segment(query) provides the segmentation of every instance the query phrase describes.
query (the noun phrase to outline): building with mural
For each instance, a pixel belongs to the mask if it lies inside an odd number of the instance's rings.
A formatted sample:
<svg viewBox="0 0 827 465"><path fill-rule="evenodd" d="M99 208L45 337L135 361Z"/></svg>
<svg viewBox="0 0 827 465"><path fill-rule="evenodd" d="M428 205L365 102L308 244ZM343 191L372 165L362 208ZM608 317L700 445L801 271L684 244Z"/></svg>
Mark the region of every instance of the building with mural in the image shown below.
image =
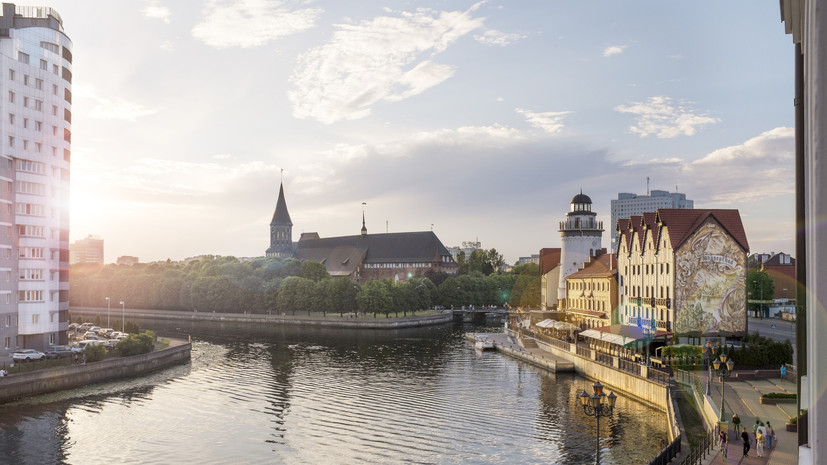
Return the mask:
<svg viewBox="0 0 827 465"><path fill-rule="evenodd" d="M619 296L618 319L624 325L636 326L652 331L668 331L681 335L719 334L742 335L746 334L746 261L749 249L746 235L738 210L710 210L660 209L655 212L618 221L618 249L617 256Z"/></svg>

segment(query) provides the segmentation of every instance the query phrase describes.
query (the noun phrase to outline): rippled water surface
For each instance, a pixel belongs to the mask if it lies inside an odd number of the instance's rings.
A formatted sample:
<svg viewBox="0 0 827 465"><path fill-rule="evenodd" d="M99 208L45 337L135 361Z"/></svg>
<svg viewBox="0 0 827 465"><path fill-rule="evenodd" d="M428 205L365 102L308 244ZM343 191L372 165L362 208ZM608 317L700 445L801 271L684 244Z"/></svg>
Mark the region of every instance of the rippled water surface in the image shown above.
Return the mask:
<svg viewBox="0 0 827 465"><path fill-rule="evenodd" d="M397 331L354 331L287 328L254 331L215 326L162 328L160 322L155 329L176 329L193 335L192 363L161 371L144 378L106 383L0 406L0 462L41 464L50 463L267 463L302 464L413 463L468 464L586 463L594 461L596 438L594 418L584 416L576 392L592 383L574 375L545 373L495 352L477 353L462 335L472 327L447 326ZM620 396L614 417L600 420L601 460L608 464L647 463L667 440L665 414Z"/></svg>

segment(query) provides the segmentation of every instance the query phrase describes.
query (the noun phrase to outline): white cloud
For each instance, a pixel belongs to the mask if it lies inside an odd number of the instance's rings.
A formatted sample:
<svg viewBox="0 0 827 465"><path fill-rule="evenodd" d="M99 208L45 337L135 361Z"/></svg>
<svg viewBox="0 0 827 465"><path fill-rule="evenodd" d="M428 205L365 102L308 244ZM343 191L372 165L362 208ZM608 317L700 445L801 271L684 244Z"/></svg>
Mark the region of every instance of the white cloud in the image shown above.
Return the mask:
<svg viewBox="0 0 827 465"><path fill-rule="evenodd" d="M293 105L293 115L298 118L319 120L325 123L361 118L370 114L370 106L381 101L396 102L421 93L451 77L455 70L450 66L436 63L432 60L433 56L445 50L461 37L482 26L483 20L470 15L478 8L478 4L465 11L440 12L428 9L419 9L414 12L399 12L394 16L382 16L354 24L339 24L330 42L307 52L299 57L298 65L291 78L293 89L287 94Z"/></svg>
<svg viewBox="0 0 827 465"><path fill-rule="evenodd" d="M161 43L160 48L164 51L169 52L173 52L174 50L174 46L173 42L169 40L166 40Z"/></svg>
<svg viewBox="0 0 827 465"><path fill-rule="evenodd" d="M485 45L500 46L506 46L516 41L527 37L527 34L515 33L507 33L491 29L487 29L483 34L474 35L474 39Z"/></svg>
<svg viewBox="0 0 827 465"><path fill-rule="evenodd" d="M613 55L622 54L627 47L626 45L613 45L604 49L602 53L604 57L609 57Z"/></svg>
<svg viewBox="0 0 827 465"><path fill-rule="evenodd" d="M291 8L292 3L304 4L304 2L292 2L273 0L210 0L203 13L204 18L202 22L194 27L192 31L193 37L212 47L219 48L240 47L245 48L259 46L286 36L311 28L323 10L319 8Z"/></svg>
<svg viewBox="0 0 827 465"><path fill-rule="evenodd" d="M720 122L718 118L695 114L680 100L676 106L672 104L672 99L664 96L651 97L647 102L633 102L628 105L618 105L614 109L619 112L637 115L636 124L630 127L631 131L643 137L654 135L659 138L672 138L682 135L693 135L703 126Z"/></svg>
<svg viewBox="0 0 827 465"><path fill-rule="evenodd" d="M525 116L527 121L534 127L541 129L550 134L558 134L564 129L563 119L572 111L548 112L541 112L539 113L517 107L514 111L524 116Z"/></svg>
<svg viewBox="0 0 827 465"><path fill-rule="evenodd" d="M156 19L160 19L166 23L169 23L171 13L169 9L161 4L160 0L148 0L146 6L142 9L142 13L147 17Z"/></svg>
<svg viewBox="0 0 827 465"><path fill-rule="evenodd" d="M121 98L107 98L96 95L93 88L89 87L75 93L80 97L92 99L94 105L89 113L89 117L105 120L121 120L133 122L141 117L154 114L159 110L147 107L139 103L131 102Z"/></svg>

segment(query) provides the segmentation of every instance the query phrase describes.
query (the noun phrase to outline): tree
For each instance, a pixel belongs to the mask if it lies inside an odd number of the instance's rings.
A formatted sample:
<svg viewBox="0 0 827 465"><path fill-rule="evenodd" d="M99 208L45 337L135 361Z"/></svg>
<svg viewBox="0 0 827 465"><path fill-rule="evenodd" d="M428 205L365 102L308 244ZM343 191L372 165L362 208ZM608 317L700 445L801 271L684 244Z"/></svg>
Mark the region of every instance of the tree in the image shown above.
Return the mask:
<svg viewBox="0 0 827 465"><path fill-rule="evenodd" d="M359 311L363 313L373 313L375 315L380 312L385 312L386 314L390 312L393 304L393 300L389 284L386 280L375 280L367 282L360 293L356 297L358 305Z"/></svg>
<svg viewBox="0 0 827 465"><path fill-rule="evenodd" d="M752 269L748 271L746 278L747 294L749 300L772 300L774 293L774 283L771 277L765 270ZM759 312L763 316L762 310L767 306L762 303L749 303L749 310L755 312L756 316Z"/></svg>
<svg viewBox="0 0 827 465"><path fill-rule="evenodd" d="M481 249L473 250L467 262L467 273L478 272L486 276L490 275L499 270L499 269L504 263L502 255L497 252L495 248L487 250Z"/></svg>
<svg viewBox="0 0 827 465"><path fill-rule="evenodd" d="M303 262L299 276L317 282L331 277L326 269L326 267L322 263L309 260Z"/></svg>
<svg viewBox="0 0 827 465"><path fill-rule="evenodd" d="M106 358L107 351L105 347L101 344L89 344L84 348L83 353L86 357L86 362L93 362L100 361Z"/></svg>
<svg viewBox="0 0 827 465"><path fill-rule="evenodd" d="M153 349L155 340L155 336L152 331L148 331L140 334L132 334L128 337L122 340L116 345L115 349L119 356L123 357L143 354L151 352Z"/></svg>

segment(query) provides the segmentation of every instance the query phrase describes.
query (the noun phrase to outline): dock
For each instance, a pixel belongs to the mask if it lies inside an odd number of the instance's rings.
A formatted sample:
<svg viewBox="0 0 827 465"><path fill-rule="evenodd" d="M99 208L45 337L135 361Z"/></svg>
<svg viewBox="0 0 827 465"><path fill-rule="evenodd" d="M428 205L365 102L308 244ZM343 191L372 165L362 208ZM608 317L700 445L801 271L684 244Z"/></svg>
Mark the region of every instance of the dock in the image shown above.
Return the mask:
<svg viewBox="0 0 827 465"><path fill-rule="evenodd" d="M485 333L494 342L494 346L497 351L505 354L540 368L554 372L575 372L573 363L550 353L539 348L535 344L534 347L524 347L512 336L502 333ZM475 341L477 333L466 333L466 338L471 341Z"/></svg>

